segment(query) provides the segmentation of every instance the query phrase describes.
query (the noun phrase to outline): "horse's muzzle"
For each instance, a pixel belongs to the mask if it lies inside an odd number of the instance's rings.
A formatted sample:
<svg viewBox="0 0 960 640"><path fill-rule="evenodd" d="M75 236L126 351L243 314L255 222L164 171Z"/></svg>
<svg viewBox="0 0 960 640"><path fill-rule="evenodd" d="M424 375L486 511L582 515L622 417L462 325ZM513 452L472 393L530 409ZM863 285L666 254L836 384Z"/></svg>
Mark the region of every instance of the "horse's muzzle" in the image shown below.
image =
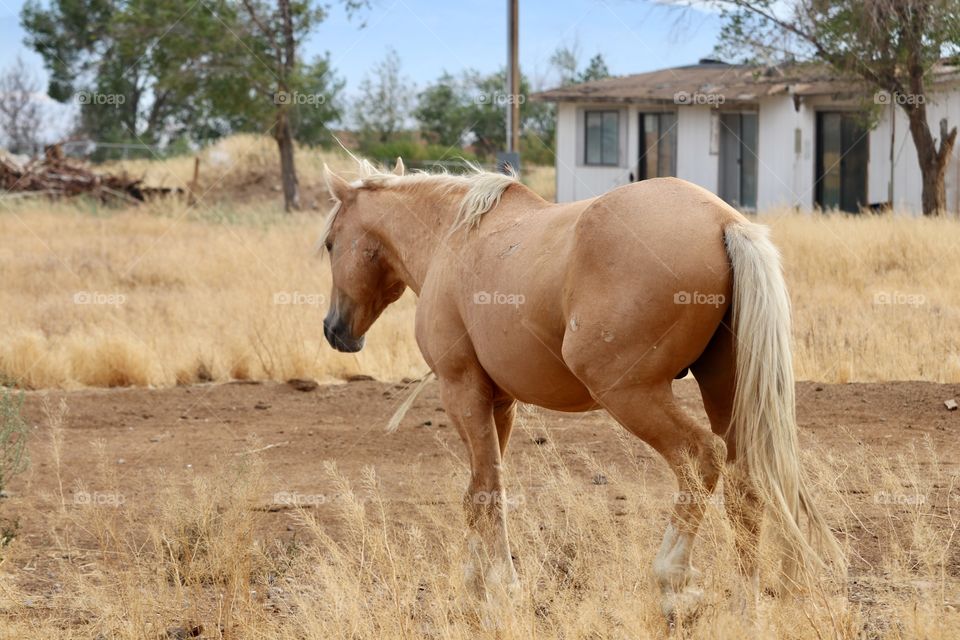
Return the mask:
<svg viewBox="0 0 960 640"><path fill-rule="evenodd" d="M363 347L366 339L362 336L358 338L353 337L349 327L337 317L333 322L329 317L324 320L324 335L329 344L335 349L340 352L353 353L360 351Z"/></svg>

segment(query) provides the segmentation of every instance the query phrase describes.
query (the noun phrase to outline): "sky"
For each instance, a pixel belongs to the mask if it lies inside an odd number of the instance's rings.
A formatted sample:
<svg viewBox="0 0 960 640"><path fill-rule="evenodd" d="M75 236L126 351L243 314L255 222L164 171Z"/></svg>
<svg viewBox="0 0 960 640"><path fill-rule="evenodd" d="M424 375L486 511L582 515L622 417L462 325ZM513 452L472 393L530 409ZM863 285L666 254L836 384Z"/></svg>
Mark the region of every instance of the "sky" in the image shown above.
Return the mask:
<svg viewBox="0 0 960 640"><path fill-rule="evenodd" d="M490 73L502 67L506 60L506 0L372 0L373 6L350 19L336 0L329 0L333 6L327 19L317 26L300 52L305 59L329 51L336 74L346 80L346 94L353 95L362 79L393 47L401 58L404 76L420 89L447 71L456 74L468 68ZM555 82L548 60L560 45L577 45L584 65L596 53L602 53L612 74L621 75L692 63L712 53L720 26L719 16L711 12L686 9L652 0L520 0L520 65L523 73L532 79L534 88L549 88ZM26 47L18 18L25 0L0 0L0 70L21 56L46 83L41 58ZM185 11L203 0L184 0Z"/></svg>

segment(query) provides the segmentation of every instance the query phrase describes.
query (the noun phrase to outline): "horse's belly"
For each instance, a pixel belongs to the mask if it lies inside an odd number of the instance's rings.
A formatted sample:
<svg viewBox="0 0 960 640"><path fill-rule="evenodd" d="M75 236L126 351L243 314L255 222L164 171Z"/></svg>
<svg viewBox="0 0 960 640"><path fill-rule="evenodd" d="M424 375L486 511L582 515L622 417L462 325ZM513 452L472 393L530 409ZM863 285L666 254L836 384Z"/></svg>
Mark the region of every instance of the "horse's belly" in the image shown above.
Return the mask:
<svg viewBox="0 0 960 640"><path fill-rule="evenodd" d="M486 372L503 391L519 401L558 411L586 411L597 407L589 391L578 378L574 376L562 361L558 344L555 349L531 336L502 341L497 345L485 345L482 339L473 343L479 359Z"/></svg>

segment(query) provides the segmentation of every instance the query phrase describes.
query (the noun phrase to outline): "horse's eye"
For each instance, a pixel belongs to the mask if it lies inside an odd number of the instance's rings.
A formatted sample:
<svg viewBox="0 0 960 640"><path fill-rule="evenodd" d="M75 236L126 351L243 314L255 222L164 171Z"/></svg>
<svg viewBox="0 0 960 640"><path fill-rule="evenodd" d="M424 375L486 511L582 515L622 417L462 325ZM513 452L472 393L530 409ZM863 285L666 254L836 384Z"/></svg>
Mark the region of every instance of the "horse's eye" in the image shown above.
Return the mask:
<svg viewBox="0 0 960 640"><path fill-rule="evenodd" d="M326 248L328 252L332 252L332 242L328 240L328 241L325 242L325 248Z"/></svg>

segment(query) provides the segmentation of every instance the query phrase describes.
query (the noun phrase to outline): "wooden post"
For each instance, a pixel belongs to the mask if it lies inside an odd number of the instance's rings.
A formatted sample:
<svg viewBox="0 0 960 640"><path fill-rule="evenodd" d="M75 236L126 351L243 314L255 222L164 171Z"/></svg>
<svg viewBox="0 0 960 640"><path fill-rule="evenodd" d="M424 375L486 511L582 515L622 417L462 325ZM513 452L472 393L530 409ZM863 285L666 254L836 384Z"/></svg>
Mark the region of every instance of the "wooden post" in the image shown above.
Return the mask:
<svg viewBox="0 0 960 640"><path fill-rule="evenodd" d="M508 89L507 119L507 152L519 152L520 126L519 106L520 100L520 73L518 61L518 10L519 0L508 0L508 55L507 78Z"/></svg>
<svg viewBox="0 0 960 640"><path fill-rule="evenodd" d="M189 187L189 204L192 205L195 203L195 195L198 190L198 185L200 161L199 154L195 158L192 182Z"/></svg>

